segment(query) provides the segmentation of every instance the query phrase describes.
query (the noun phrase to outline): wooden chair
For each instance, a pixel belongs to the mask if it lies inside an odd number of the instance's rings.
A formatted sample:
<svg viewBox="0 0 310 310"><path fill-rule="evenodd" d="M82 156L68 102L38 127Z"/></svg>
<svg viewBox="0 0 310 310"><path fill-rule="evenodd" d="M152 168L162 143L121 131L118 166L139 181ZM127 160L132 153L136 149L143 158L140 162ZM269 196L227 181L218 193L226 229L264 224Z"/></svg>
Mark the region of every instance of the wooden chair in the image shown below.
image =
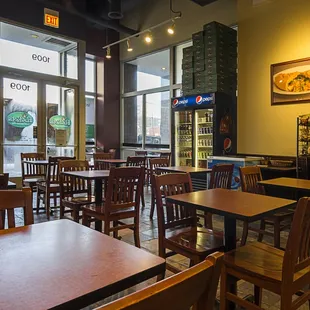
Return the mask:
<svg viewBox="0 0 310 310"><path fill-rule="evenodd" d="M126 166L131 167L145 167L146 169L146 162L147 158L142 156L132 156L134 157L128 156ZM145 205L144 190L144 188L142 188L142 189L141 196L141 200L142 206L144 209Z"/></svg>
<svg viewBox="0 0 310 310"><path fill-rule="evenodd" d="M3 173L1 174L0 175L0 190L6 190L8 187L9 177L9 173Z"/></svg>
<svg viewBox="0 0 310 310"><path fill-rule="evenodd" d="M310 198L301 198L298 203L289 235L285 252L281 250L259 242L251 243L230 252L224 254L224 265L222 269L221 282L221 293L220 308L223 310L228 308L228 303L232 302L243 308L253 310L261 309L262 289L270 291L281 296L281 310L292 309L297 309L310 299L310 290L304 292L301 290L309 285L310 273L310 254L309 250L310 246ZM255 301L255 305L237 296L231 289L231 284L234 279L241 279L254 284ZM294 294L299 295L299 297L292 302L292 298Z"/></svg>
<svg viewBox="0 0 310 310"><path fill-rule="evenodd" d="M189 309L194 305L193 309L200 310L213 309L214 305L222 262L223 253L214 253L206 258L206 260L178 274L156 283L144 289L113 302L98 308L96 310L156 310L160 309L165 310L182 310Z"/></svg>
<svg viewBox="0 0 310 310"><path fill-rule="evenodd" d="M86 204L90 204L95 202L95 198L91 194L91 182L83 180L80 178L65 175L63 172L70 171L85 171L89 170L89 165L88 161L78 160L67 160L59 162L60 182L60 218L64 218L65 213L70 213L72 217L75 222L79 222L82 216L80 216L81 207Z"/></svg>
<svg viewBox="0 0 310 310"><path fill-rule="evenodd" d="M129 228L134 231L135 246L140 248L139 225L139 209L141 193L143 187L145 168L143 167L123 167L119 168L111 167L108 182L107 192L104 203L100 205L89 205L83 207L83 225L90 227L90 223L94 220L97 222L96 229L102 231L102 222L104 222L104 233L108 235L113 231L113 237L118 238L118 230ZM125 219L133 219L133 223L121 222ZM110 226L111 222L113 222L113 227Z"/></svg>
<svg viewBox="0 0 310 310"><path fill-rule="evenodd" d="M152 181L153 179L152 175L159 174L157 168L162 167L168 167L169 165L169 158L152 158L149 160L150 178ZM153 183L151 186L151 202L150 219L153 219L154 212L155 208L156 198L155 187Z"/></svg>
<svg viewBox="0 0 310 310"><path fill-rule="evenodd" d="M227 189L231 189L232 178L234 166L233 164L217 164L212 167L212 169L208 189L221 188ZM212 214L208 212L204 212L203 219L204 217L204 226L212 230L213 229Z"/></svg>
<svg viewBox="0 0 310 310"><path fill-rule="evenodd" d="M32 193L30 188L24 188L21 190L0 190L0 230L5 229L7 223L7 228L13 228L16 226L15 219L15 209L23 207L24 219L24 225L30 225L34 223L32 205Z"/></svg>
<svg viewBox="0 0 310 310"><path fill-rule="evenodd" d="M42 181L45 179L46 175L46 170L44 166L40 165L35 165L28 163L23 162L27 160L28 161L45 160L45 154L43 153L21 153L21 159L22 181L22 186L25 187L30 187L32 194L37 191L37 183L38 181Z"/></svg>
<svg viewBox="0 0 310 310"><path fill-rule="evenodd" d="M111 165L110 164L110 163L103 162L100 160L111 159L113 158L113 154L111 153L95 153L93 154L94 166L95 170L109 170Z"/></svg>
<svg viewBox="0 0 310 310"><path fill-rule="evenodd" d="M171 158L171 152L161 152L160 154L160 158L167 158L170 166Z"/></svg>
<svg viewBox="0 0 310 310"><path fill-rule="evenodd" d="M244 222L243 227L243 233L241 243L243 246L246 242L249 230L253 231L258 232L258 241L262 241L264 235L270 235L274 237L274 245L276 248L280 248L280 232L290 227L294 215L294 211L290 210L277 213L276 214L261 221L260 226L260 230L250 226L248 222ZM242 191L252 193L265 195L265 191L263 186L259 185L258 182L262 180L262 177L260 168L256 166L249 166L245 167L239 167L240 173ZM266 232L266 225L271 225L274 229L274 233Z"/></svg>
<svg viewBox="0 0 310 310"><path fill-rule="evenodd" d="M195 208L188 208L175 204L167 203L165 198L168 196L192 192L192 185L190 175L185 173L168 173L170 174L157 175L153 175L153 184L155 185L158 225L159 257L166 258L178 254L184 255L190 259L190 265L196 264L204 260L210 254L223 249L223 238L215 235L208 229L197 227L197 216ZM167 264L167 269L176 272L180 271L172 266ZM166 249L171 251L166 253Z"/></svg>
<svg viewBox="0 0 310 310"><path fill-rule="evenodd" d="M46 180L37 182L37 214L39 213L40 205L40 201L42 200L45 206L46 213L48 221L50 218L50 200L53 199L54 201L54 208L58 207L57 206L57 198L60 194L60 190L59 167L59 161L66 160L75 160L75 157L55 156L57 157L49 157L46 175Z"/></svg>

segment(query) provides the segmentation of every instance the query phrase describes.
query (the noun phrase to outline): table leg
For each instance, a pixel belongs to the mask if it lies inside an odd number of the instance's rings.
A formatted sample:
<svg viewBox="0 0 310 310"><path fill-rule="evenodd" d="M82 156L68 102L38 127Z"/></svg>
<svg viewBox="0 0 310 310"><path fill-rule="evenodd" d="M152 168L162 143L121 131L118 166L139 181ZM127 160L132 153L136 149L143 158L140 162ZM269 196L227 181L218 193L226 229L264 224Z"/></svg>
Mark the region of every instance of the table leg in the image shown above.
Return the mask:
<svg viewBox="0 0 310 310"><path fill-rule="evenodd" d="M225 216L224 219L224 240L225 252L232 251L230 250L236 249L236 219L229 217Z"/></svg>
<svg viewBox="0 0 310 310"><path fill-rule="evenodd" d="M102 191L102 187L103 183L102 184L102 179L96 179L95 182L95 198L96 204L100 204L102 201L102 195L103 195Z"/></svg>

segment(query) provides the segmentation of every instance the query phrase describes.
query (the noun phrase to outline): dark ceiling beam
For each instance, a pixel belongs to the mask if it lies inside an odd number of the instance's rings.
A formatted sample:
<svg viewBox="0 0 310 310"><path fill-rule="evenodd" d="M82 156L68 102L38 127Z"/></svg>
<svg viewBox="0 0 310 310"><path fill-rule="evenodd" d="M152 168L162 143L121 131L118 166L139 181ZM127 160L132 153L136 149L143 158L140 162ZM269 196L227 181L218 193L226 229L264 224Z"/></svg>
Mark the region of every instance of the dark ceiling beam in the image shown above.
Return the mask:
<svg viewBox="0 0 310 310"><path fill-rule="evenodd" d="M71 14L82 18L86 20L91 23L95 24L105 29L107 28L112 29L118 32L127 34L132 35L133 35L139 32L137 31L122 25L114 21L100 19L91 15L83 13L75 9L74 5L73 5L71 0L65 0L65 6L57 4L49 0L35 0L42 3L47 6L53 7L57 9L64 10Z"/></svg>

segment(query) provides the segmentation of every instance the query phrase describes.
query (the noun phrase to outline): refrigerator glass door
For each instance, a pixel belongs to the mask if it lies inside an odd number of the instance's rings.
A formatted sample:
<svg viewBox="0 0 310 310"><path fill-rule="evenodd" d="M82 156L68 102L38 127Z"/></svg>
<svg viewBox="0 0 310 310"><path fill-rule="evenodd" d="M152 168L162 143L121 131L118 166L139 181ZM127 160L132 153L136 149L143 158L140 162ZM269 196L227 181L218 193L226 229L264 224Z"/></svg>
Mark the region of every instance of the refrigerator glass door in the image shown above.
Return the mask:
<svg viewBox="0 0 310 310"><path fill-rule="evenodd" d="M192 111L179 111L175 113L175 166L192 166Z"/></svg>
<svg viewBox="0 0 310 310"><path fill-rule="evenodd" d="M205 109L201 110L196 110L195 115L195 167L207 168L207 157L214 154L213 153L213 109Z"/></svg>

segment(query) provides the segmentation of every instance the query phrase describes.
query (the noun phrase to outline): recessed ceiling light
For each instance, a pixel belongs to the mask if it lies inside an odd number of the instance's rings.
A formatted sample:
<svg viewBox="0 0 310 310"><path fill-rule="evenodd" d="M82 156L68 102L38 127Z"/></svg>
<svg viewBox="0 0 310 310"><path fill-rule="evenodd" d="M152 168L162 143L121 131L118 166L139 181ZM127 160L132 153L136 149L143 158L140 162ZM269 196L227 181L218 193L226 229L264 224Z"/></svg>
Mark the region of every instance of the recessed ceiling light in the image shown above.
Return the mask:
<svg viewBox="0 0 310 310"><path fill-rule="evenodd" d="M31 34L31 37L36 39L40 37L39 36L35 34Z"/></svg>
<svg viewBox="0 0 310 310"><path fill-rule="evenodd" d="M164 71L167 69L164 67L161 68L163 72Z"/></svg>

